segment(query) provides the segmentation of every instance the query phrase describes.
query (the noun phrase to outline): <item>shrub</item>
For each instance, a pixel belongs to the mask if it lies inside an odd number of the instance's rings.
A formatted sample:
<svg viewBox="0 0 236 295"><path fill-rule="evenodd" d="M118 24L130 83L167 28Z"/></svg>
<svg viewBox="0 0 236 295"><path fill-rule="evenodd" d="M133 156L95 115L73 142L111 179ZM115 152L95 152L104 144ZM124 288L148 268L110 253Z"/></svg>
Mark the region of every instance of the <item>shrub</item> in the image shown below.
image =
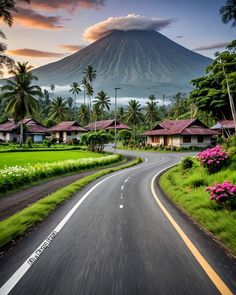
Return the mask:
<svg viewBox="0 0 236 295"><path fill-rule="evenodd" d="M188 157L184 158L181 162L182 171L183 169L184 171L192 168L193 166L193 161L191 157Z"/></svg>
<svg viewBox="0 0 236 295"><path fill-rule="evenodd" d="M27 146L28 148L32 148L32 141L31 137L28 137L26 141Z"/></svg>
<svg viewBox="0 0 236 295"><path fill-rule="evenodd" d="M221 184L219 183L215 183L214 186L210 186L206 188L206 191L210 192L210 200L214 200L215 201L219 204L224 206L232 210L232 209L236 209L236 185L233 184L227 181L225 181Z"/></svg>
<svg viewBox="0 0 236 295"><path fill-rule="evenodd" d="M209 148L199 153L197 157L198 159L205 168L207 168L208 172L213 173L218 171L226 164L229 157L229 156L226 151L222 149L222 147L218 145L219 146L217 146L213 148Z"/></svg>

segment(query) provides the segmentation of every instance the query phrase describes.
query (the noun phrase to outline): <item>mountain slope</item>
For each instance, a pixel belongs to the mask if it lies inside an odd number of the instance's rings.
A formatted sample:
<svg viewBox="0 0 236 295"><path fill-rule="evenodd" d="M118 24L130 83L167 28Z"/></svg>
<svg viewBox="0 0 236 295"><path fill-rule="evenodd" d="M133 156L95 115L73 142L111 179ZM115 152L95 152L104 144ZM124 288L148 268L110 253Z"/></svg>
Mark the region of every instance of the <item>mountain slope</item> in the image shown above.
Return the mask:
<svg viewBox="0 0 236 295"><path fill-rule="evenodd" d="M147 95L151 93L158 94L170 94L179 91L189 91L189 80L203 74L206 66L210 64L211 59L205 57L191 51L181 46L159 33L154 31L113 31L108 35L100 39L78 52L61 60L39 68L32 72L39 77L41 85L47 86L53 83L57 85L68 85L75 81L81 81L83 76L83 69L88 65L92 65L97 71L97 78L95 82L96 91L102 89L108 92L113 91L114 87L122 87L122 90L118 93L124 96L134 95L139 97Z"/></svg>

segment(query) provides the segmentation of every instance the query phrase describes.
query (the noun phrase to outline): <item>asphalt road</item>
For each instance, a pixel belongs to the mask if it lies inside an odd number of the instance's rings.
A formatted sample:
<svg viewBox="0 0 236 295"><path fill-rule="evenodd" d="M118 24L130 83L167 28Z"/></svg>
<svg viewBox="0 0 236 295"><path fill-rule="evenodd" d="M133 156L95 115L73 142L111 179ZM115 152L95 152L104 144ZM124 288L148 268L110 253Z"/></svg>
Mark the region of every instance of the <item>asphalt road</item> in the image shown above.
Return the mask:
<svg viewBox="0 0 236 295"><path fill-rule="evenodd" d="M235 260L227 256L224 250L220 248L218 244L196 227L155 188L157 194L161 202L211 267L220 277L210 279L208 271L203 269L202 262L195 258L181 237L155 200L151 191L151 181L154 175L169 166L179 162L183 155L179 153L174 154L140 153L147 161L137 166L105 176L89 185L60 207L34 230L4 255L0 259L0 294L44 295L79 294L85 295L90 294L108 295L113 294L203 294L221 294L215 285L223 283L227 287L222 294L228 294L229 289L236 294L236 264ZM128 154L139 154L134 151ZM39 246L43 241L43 246Z"/></svg>

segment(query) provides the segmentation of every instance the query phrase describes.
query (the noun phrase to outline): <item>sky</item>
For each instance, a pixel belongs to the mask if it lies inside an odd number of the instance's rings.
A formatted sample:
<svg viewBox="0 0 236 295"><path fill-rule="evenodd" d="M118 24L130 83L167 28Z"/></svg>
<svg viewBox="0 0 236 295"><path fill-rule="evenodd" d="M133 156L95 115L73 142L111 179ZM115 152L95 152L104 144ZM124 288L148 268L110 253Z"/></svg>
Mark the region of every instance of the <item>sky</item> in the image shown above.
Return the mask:
<svg viewBox="0 0 236 295"><path fill-rule="evenodd" d="M216 51L223 50L226 44L235 38L235 28L231 28L230 24L223 24L219 15L219 8L225 4L225 0L128 0L36 0L32 0L31 5L25 4L18 9L18 13L15 14L13 27L9 28L6 24L1 23L0 29L7 35L8 55L18 61L27 61L36 68L36 67L56 61L81 49L100 37L110 29L115 28L130 28L138 26L157 29L161 33L172 40L185 47L208 57L213 58Z"/></svg>

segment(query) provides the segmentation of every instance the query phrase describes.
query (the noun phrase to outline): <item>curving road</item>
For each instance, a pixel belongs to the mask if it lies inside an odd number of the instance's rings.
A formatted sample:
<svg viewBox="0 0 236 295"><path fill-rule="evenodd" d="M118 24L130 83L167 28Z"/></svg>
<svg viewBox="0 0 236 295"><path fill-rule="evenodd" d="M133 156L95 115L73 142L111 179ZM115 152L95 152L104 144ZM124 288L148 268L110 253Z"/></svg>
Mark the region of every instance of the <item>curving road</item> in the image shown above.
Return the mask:
<svg viewBox="0 0 236 295"><path fill-rule="evenodd" d="M236 293L236 264L235 260L227 256L223 250L211 239L195 226L163 196L156 185L154 187L158 200L164 208L154 199L151 184L153 177L160 171L179 162L184 153L169 154L126 152L126 154L139 155L146 159L144 163L134 167L108 175L92 183L75 195L71 200L67 201L34 230L0 258L0 294L44 295L55 294L85 295L90 294L106 295L115 294L141 294L231 294ZM175 221L192 244L188 248L184 238L175 230ZM167 217L168 212L171 216L172 222Z"/></svg>

